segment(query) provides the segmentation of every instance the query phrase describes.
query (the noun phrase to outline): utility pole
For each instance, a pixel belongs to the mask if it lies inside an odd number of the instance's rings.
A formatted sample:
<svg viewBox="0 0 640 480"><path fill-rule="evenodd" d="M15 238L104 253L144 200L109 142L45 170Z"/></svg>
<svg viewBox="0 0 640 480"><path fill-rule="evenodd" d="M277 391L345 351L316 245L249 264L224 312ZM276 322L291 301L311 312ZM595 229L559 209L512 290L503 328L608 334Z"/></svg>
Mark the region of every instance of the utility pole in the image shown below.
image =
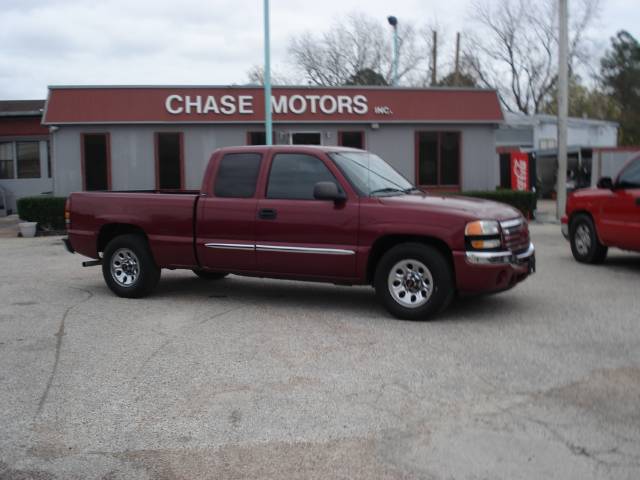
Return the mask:
<svg viewBox="0 0 640 480"><path fill-rule="evenodd" d="M264 0L264 73L263 71L264 83L265 111L265 144L268 146L272 145L273 133L272 124L271 101L271 86L270 63L270 33L269 26L270 22L269 17L269 0Z"/></svg>
<svg viewBox="0 0 640 480"><path fill-rule="evenodd" d="M459 72L459 62L460 40L460 34L461 33L457 32L456 37L455 61L454 80L454 84L455 86L459 86L460 81Z"/></svg>
<svg viewBox="0 0 640 480"><path fill-rule="evenodd" d="M437 79L437 31L433 30L432 60L431 84L431 86L435 86Z"/></svg>
<svg viewBox="0 0 640 480"><path fill-rule="evenodd" d="M558 116L557 120L558 132L558 161L557 184L557 196L556 215L558 219L564 214L566 205L566 185L567 163L567 128L568 106L568 0L558 0L559 12L559 38L558 93Z"/></svg>

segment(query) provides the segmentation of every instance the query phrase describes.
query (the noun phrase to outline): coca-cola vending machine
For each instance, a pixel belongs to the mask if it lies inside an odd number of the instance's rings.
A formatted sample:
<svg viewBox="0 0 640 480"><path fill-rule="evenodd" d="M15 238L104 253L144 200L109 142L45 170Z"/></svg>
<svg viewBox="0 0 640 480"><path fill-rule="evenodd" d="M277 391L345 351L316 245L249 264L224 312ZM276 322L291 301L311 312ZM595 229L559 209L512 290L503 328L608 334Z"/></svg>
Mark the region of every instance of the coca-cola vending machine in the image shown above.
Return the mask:
<svg viewBox="0 0 640 480"><path fill-rule="evenodd" d="M524 191L529 191L531 184L531 174L530 161L528 153L522 152L512 152L510 160L511 180L511 187L513 190Z"/></svg>

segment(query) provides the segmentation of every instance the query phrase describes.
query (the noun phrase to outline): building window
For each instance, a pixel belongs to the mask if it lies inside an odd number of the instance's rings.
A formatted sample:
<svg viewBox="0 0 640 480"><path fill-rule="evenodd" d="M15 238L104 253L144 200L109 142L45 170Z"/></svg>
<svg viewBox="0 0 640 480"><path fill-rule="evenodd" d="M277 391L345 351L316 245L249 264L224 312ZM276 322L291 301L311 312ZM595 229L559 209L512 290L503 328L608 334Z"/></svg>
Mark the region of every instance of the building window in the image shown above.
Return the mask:
<svg viewBox="0 0 640 480"><path fill-rule="evenodd" d="M298 145L321 145L321 132L292 132L290 135L290 143Z"/></svg>
<svg viewBox="0 0 640 480"><path fill-rule="evenodd" d="M266 143L266 135L264 131L260 132L261 131L250 131L252 132L247 132L247 145L265 145Z"/></svg>
<svg viewBox="0 0 640 480"><path fill-rule="evenodd" d="M0 143L0 179L14 179L14 166L13 143L11 142Z"/></svg>
<svg viewBox="0 0 640 480"><path fill-rule="evenodd" d="M82 134L82 141L83 182L84 190L108 190L110 187L110 165L109 134Z"/></svg>
<svg viewBox="0 0 640 480"><path fill-rule="evenodd" d="M182 133L156 133L156 187L159 189L182 189L184 184L183 177Z"/></svg>
<svg viewBox="0 0 640 480"><path fill-rule="evenodd" d="M255 153L238 153L236 154L226 154L221 160L217 171L214 192L216 197L235 198L252 198L255 194L256 186L259 173L262 155Z"/></svg>
<svg viewBox="0 0 640 480"><path fill-rule="evenodd" d="M364 135L364 131L339 131L338 134L338 144L341 146L360 149L365 149Z"/></svg>
<svg viewBox="0 0 640 480"><path fill-rule="evenodd" d="M17 175L18 179L27 178L40 178L40 161L39 142L16 142Z"/></svg>
<svg viewBox="0 0 640 480"><path fill-rule="evenodd" d="M453 186L458 187L460 183L460 132L416 132L417 180L419 185L443 186Z"/></svg>
<svg viewBox="0 0 640 480"><path fill-rule="evenodd" d="M52 171L51 154L50 143L48 140L46 143L47 156L47 160L48 178L52 178Z"/></svg>
<svg viewBox="0 0 640 480"><path fill-rule="evenodd" d="M277 154L272 161L269 177L266 197L270 199L291 199L314 200L314 187L317 182L329 181L339 184L333 175L322 161L314 156L303 154Z"/></svg>

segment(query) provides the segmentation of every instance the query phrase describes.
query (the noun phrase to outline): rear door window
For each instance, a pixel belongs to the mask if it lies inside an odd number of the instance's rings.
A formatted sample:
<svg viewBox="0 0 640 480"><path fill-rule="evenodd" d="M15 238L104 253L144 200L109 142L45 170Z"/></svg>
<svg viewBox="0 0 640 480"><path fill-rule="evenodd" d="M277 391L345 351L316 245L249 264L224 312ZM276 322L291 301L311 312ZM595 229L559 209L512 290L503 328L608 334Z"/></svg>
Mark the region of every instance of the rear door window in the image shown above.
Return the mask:
<svg viewBox="0 0 640 480"><path fill-rule="evenodd" d="M215 197L240 198L252 198L255 194L257 181L259 173L262 155L258 153L230 153L225 155L220 162L216 176L214 188Z"/></svg>

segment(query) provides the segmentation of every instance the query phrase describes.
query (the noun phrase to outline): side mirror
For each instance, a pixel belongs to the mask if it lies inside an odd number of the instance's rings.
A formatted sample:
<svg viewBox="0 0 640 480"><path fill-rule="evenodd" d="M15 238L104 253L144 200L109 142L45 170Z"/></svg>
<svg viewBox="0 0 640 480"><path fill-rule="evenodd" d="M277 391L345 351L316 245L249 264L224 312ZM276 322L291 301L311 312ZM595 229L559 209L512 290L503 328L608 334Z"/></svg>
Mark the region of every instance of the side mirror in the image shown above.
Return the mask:
<svg viewBox="0 0 640 480"><path fill-rule="evenodd" d="M613 182L611 177L601 177L598 181L597 183L597 187L601 189L607 189L612 190L614 187Z"/></svg>
<svg viewBox="0 0 640 480"><path fill-rule="evenodd" d="M331 200L337 202L345 200L345 195L339 191L338 186L333 182L317 182L314 186L313 194L315 199L322 200Z"/></svg>

